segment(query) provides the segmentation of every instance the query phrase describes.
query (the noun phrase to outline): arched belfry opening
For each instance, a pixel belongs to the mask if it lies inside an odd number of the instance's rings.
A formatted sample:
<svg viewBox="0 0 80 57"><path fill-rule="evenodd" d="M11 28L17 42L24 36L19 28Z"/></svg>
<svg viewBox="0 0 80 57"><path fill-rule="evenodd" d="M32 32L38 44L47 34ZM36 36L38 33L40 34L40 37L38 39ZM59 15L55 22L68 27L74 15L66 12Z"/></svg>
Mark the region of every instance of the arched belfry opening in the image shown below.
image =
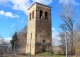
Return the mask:
<svg viewBox="0 0 80 57"><path fill-rule="evenodd" d="M31 14L30 12L29 19L30 21L31 19Z"/></svg>
<svg viewBox="0 0 80 57"><path fill-rule="evenodd" d="M40 10L40 18L42 18L43 12L44 11Z"/></svg>
<svg viewBox="0 0 80 57"><path fill-rule="evenodd" d="M45 15L45 19L48 19L48 12L46 10Z"/></svg>
<svg viewBox="0 0 80 57"><path fill-rule="evenodd" d="M32 13L32 20L34 17L34 10Z"/></svg>
<svg viewBox="0 0 80 57"><path fill-rule="evenodd" d="M26 53L28 53L29 54L31 50L31 54L34 55L44 51L51 51L52 43L52 38L51 25L51 18L50 17L51 15L48 14L52 14L51 13L51 7L46 5L41 4L36 2L36 3L33 4L28 10L29 15L29 19L27 19L31 21L28 22L27 33L27 45L29 45L25 47L28 47L26 49ZM48 18L48 15L50 16ZM49 20L46 20L47 19Z"/></svg>

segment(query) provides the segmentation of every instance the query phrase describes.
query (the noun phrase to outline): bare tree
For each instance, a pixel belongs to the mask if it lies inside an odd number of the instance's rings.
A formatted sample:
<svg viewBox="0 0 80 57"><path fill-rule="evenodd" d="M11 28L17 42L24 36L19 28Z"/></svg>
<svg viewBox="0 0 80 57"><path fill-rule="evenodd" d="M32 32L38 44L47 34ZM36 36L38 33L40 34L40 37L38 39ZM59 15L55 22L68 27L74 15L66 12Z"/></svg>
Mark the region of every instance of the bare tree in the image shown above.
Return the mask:
<svg viewBox="0 0 80 57"><path fill-rule="evenodd" d="M27 37L26 38L27 34L27 26L24 26L24 28L18 32L18 41L19 49L19 53L23 53L22 54L26 52L25 49L26 49Z"/></svg>
<svg viewBox="0 0 80 57"><path fill-rule="evenodd" d="M76 25L76 30L79 34L80 32L80 23L79 21Z"/></svg>
<svg viewBox="0 0 80 57"><path fill-rule="evenodd" d="M18 32L15 32L12 37L11 43L12 45L12 49L14 49L14 47L17 51L17 53L22 54L26 52L25 48L26 50L26 45L27 37L26 39L27 33L27 26L23 26L25 27Z"/></svg>
<svg viewBox="0 0 80 57"><path fill-rule="evenodd" d="M59 36L61 39L61 41L60 41L62 45L61 47L64 54L65 54L66 47L64 46L66 46L65 43L65 33L64 32L60 32L59 35Z"/></svg>
<svg viewBox="0 0 80 57"><path fill-rule="evenodd" d="M78 23L77 23L76 27L75 25L76 28L74 32L75 32L74 35L75 36L74 39L75 37L74 42L75 44L74 45L75 47L76 57L79 55L80 55L80 22Z"/></svg>
<svg viewBox="0 0 80 57"><path fill-rule="evenodd" d="M2 56L2 51L1 53L2 48L1 50L2 46L1 48L2 42L3 42L1 38L2 38L0 35L0 57Z"/></svg>
<svg viewBox="0 0 80 57"><path fill-rule="evenodd" d="M5 55L7 57L8 52L8 48L10 44L10 43L5 40L5 39L1 37L0 40L0 57L3 55Z"/></svg>
<svg viewBox="0 0 80 57"><path fill-rule="evenodd" d="M62 8L60 12L59 13L60 17L64 23L59 26L63 29L62 30L70 32L70 39L69 39L71 43L71 48L70 46L71 50L71 54L75 54L75 52L73 42L73 37L74 33L73 35L74 26L73 28L74 24L74 23L77 17L77 12L74 7L74 5L68 4L67 5L63 4L62 3Z"/></svg>

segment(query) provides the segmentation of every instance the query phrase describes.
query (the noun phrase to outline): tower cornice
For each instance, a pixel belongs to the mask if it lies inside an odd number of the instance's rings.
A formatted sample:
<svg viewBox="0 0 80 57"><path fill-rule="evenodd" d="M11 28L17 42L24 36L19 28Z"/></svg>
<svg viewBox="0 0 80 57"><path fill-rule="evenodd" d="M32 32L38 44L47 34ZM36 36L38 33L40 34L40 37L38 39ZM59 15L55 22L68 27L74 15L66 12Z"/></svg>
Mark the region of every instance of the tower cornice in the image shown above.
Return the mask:
<svg viewBox="0 0 80 57"><path fill-rule="evenodd" d="M33 5L37 4L44 6L51 8L53 7L51 7L46 5L36 2L34 4L27 9L29 10Z"/></svg>

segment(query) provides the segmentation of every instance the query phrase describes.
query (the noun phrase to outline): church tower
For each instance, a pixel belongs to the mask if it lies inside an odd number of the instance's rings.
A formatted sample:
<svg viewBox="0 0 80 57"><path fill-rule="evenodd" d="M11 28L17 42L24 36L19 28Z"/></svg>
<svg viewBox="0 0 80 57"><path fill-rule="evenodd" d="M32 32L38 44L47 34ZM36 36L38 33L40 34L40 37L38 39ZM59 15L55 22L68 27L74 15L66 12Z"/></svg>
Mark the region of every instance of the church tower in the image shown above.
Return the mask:
<svg viewBox="0 0 80 57"><path fill-rule="evenodd" d="M30 53L30 51L32 55L38 54L39 53L43 51L51 51L52 43L52 38L51 25L51 7L45 5L35 2L28 10L28 24L27 37L26 53Z"/></svg>

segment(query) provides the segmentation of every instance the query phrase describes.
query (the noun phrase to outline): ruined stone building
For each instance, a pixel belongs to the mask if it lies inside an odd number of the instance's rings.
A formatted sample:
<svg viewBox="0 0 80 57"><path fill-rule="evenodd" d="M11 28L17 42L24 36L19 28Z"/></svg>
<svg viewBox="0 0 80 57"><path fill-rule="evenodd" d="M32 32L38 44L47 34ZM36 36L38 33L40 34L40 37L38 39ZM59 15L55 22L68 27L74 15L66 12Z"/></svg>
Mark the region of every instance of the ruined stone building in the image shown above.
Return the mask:
<svg viewBox="0 0 80 57"><path fill-rule="evenodd" d="M34 55L39 53L43 51L51 51L52 43L52 39L51 35L52 37L51 26L51 7L44 5L36 2L29 8L28 9L28 21L27 34L27 40L26 49L26 53L30 53L31 50L31 54Z"/></svg>

